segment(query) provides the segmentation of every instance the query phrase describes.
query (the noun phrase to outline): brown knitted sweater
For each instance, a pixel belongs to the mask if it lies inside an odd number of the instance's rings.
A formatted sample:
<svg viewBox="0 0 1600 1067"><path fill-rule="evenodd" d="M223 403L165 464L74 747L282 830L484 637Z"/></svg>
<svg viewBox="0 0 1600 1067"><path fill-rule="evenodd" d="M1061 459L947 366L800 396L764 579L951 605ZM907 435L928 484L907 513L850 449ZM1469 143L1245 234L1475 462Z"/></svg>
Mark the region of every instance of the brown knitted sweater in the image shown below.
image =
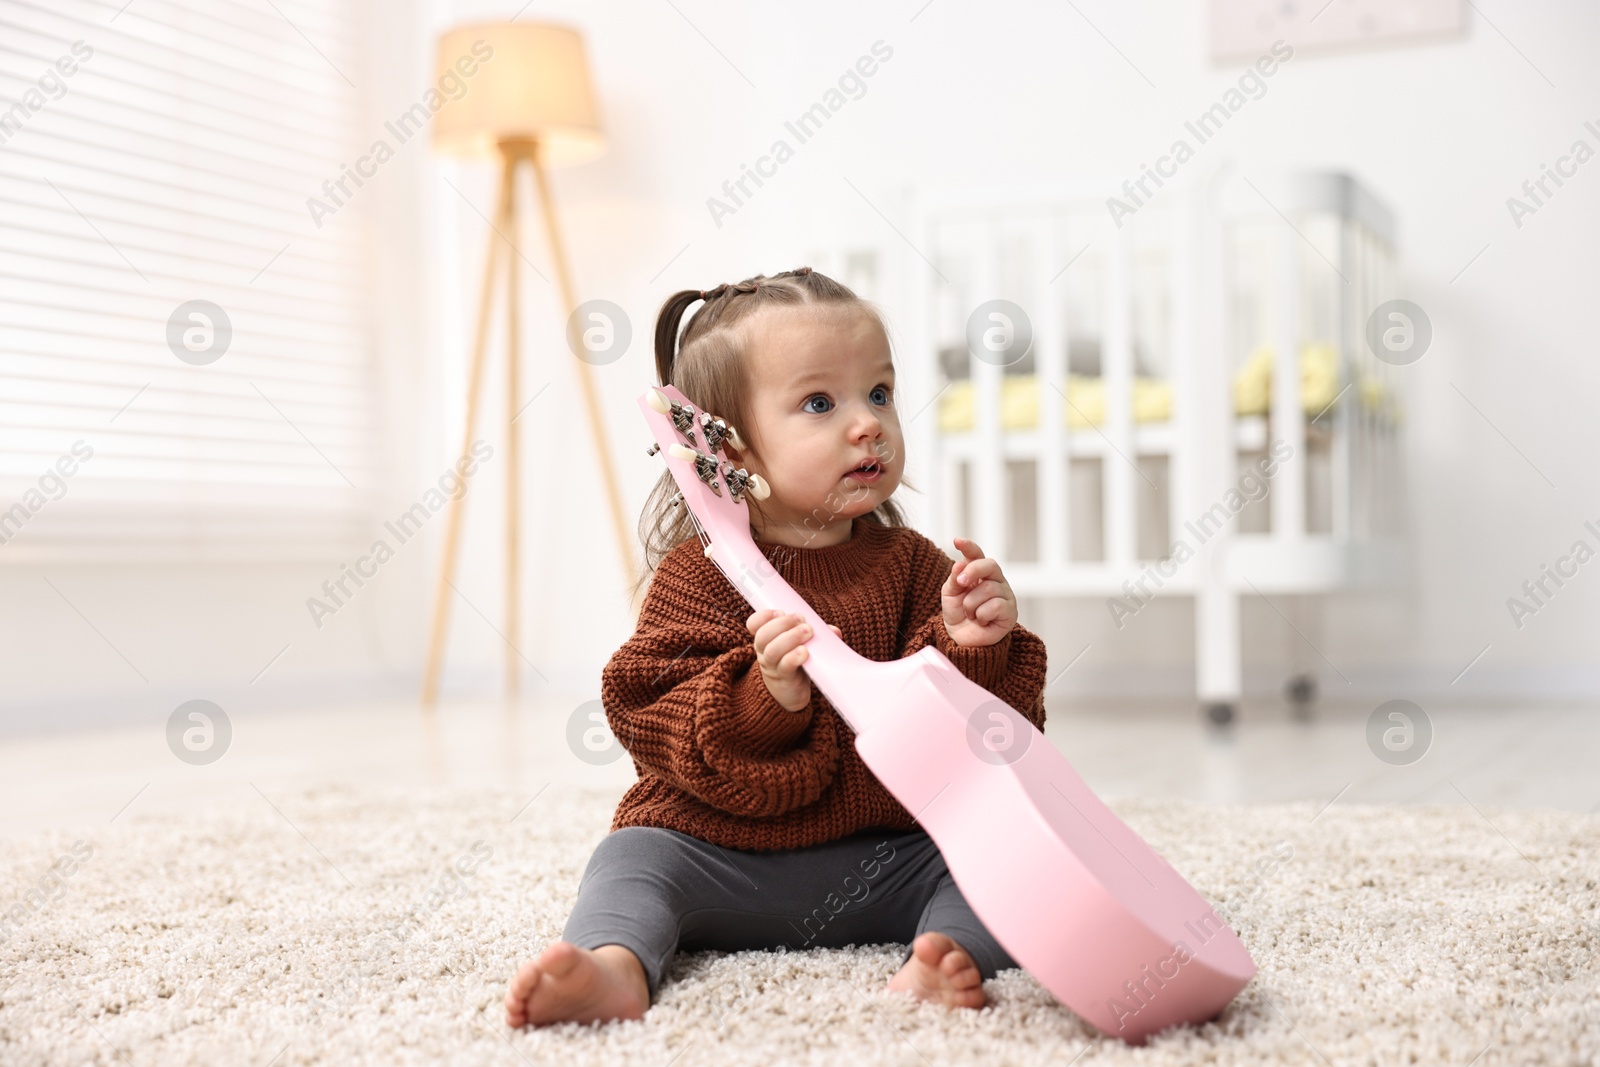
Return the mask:
<svg viewBox="0 0 1600 1067"><path fill-rule="evenodd" d="M827 842L873 826L910 830L916 823L864 765L854 746L854 733L813 684L810 706L792 713L773 699L755 663L754 641L744 622L753 610L691 538L664 557L649 586L633 636L610 658L602 673L602 700L612 732L633 758L639 779L620 801L611 827L652 826L673 829L725 847L752 850L789 849ZM969 648L954 644L944 627L940 592L954 560L916 530L857 517L848 542L821 548L796 548L757 540L772 565L857 652L875 661L897 660L932 643L965 675L1043 727L1047 653L1041 638L1019 625L992 646Z"/></svg>

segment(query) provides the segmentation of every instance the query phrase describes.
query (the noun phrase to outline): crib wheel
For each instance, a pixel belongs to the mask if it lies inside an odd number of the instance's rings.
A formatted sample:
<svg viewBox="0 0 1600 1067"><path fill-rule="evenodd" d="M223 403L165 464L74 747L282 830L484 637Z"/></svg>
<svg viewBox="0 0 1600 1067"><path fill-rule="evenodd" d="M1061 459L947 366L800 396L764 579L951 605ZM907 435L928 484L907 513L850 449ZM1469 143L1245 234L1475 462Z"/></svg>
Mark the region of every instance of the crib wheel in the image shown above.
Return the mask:
<svg viewBox="0 0 1600 1067"><path fill-rule="evenodd" d="M1230 724L1235 718L1235 706L1231 703L1212 703L1205 708L1207 718L1214 724L1221 726Z"/></svg>
<svg viewBox="0 0 1600 1067"><path fill-rule="evenodd" d="M1315 677L1310 674L1299 674L1291 678L1286 686L1286 695L1290 701L1293 717L1298 721L1305 721L1311 718L1312 705L1317 695L1317 685Z"/></svg>

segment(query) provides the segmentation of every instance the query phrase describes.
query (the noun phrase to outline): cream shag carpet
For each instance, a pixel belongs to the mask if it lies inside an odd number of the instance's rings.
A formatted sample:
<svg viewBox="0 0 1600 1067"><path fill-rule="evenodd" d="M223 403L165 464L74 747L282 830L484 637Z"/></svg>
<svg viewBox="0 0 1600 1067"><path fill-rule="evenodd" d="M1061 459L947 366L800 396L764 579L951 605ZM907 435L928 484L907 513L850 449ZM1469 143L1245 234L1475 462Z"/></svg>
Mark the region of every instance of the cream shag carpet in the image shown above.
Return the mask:
<svg viewBox="0 0 1600 1067"><path fill-rule="evenodd" d="M1593 1064L1600 1055L1600 817L1451 805L1418 808L1300 805L1224 809L1177 803L1119 803L1114 808L1206 896L1240 933L1261 971L1217 1022L1166 1031L1140 1050L1099 1038L1020 970L988 982L988 1008L952 1012L883 990L903 951L892 945L828 951L679 955L644 1021L511 1032L501 1023L504 985L517 964L559 934L589 852L606 830L618 793L552 786L536 798L491 790L389 793L332 789L271 797L180 819L125 815L99 832L5 845L0 953L0 1060L7 1064L573 1064L1197 1064Z"/></svg>

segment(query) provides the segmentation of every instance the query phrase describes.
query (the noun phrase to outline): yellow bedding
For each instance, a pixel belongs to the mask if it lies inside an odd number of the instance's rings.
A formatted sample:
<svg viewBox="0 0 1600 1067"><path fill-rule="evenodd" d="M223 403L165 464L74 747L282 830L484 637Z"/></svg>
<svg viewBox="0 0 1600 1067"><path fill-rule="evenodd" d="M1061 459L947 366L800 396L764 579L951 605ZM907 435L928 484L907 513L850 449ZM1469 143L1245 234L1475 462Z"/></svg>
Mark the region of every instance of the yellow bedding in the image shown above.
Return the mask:
<svg viewBox="0 0 1600 1067"><path fill-rule="evenodd" d="M1302 405L1308 414L1320 413L1338 394L1335 353L1331 344L1306 345L1301 350ZM1266 414L1270 407L1273 350L1264 345L1253 352L1234 380L1234 404L1237 415ZM1038 425L1039 385L1035 375L1005 375L1001 381L1001 424L1003 429L1029 429ZM1066 392L1066 424L1076 430L1103 423L1105 416L1105 390L1102 378L1069 374ZM1171 418L1172 384L1163 379L1136 377L1133 382L1133 418L1135 422L1159 422ZM973 383L967 379L953 382L940 398L939 427L942 432L954 433L972 430L974 422ZM1372 381L1363 384L1362 394L1371 407L1382 396L1379 383Z"/></svg>

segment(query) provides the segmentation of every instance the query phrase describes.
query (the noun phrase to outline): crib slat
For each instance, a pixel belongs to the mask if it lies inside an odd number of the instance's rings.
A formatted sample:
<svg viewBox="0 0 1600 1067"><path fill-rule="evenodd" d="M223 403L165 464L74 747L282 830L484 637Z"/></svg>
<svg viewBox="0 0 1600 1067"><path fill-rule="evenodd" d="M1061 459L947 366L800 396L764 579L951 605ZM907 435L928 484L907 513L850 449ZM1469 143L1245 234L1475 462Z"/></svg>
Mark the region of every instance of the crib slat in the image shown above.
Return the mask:
<svg viewBox="0 0 1600 1067"><path fill-rule="evenodd" d="M1362 472L1365 488L1376 496L1380 504L1378 524L1371 523L1362 531L1364 536L1390 535L1404 530L1403 488L1398 443L1395 426L1386 417L1382 420L1368 419L1370 448L1375 450L1381 446L1382 450L1372 464ZM1396 263L1392 252L1385 259L1377 275L1381 283L1375 294L1375 302L1381 302L1396 295L1398 282ZM1395 369L1374 359L1374 367L1385 390L1392 391L1399 388L1401 380Z"/></svg>
<svg viewBox="0 0 1600 1067"><path fill-rule="evenodd" d="M905 471L912 472L926 493L921 499L931 504L931 515L912 514L913 523L925 523L936 539L947 539L950 527L949 510L954 488L937 430L939 413L937 395L943 384L936 353L941 341L934 317L938 296L939 274L920 257L903 254L909 274L912 312L908 339L911 361L900 360L897 377L896 400L907 450ZM939 260L939 233L927 207L926 195L918 190L909 203L911 231L918 245ZM901 502L918 498L902 492L897 495Z"/></svg>
<svg viewBox="0 0 1600 1067"><path fill-rule="evenodd" d="M962 535L973 538L987 554L999 558L1006 546L1005 470L1001 438L1000 403L1002 368L992 360L976 358L969 353L975 396L975 427L979 450L972 466L973 531ZM997 216L986 215L983 227L978 227L974 255L973 286L963 305L963 311L969 314L981 303L995 298L998 294L998 247L1004 233Z"/></svg>
<svg viewBox="0 0 1600 1067"><path fill-rule="evenodd" d="M1278 286L1275 294L1278 306L1277 327L1271 394L1270 439L1285 443L1292 452L1277 468L1271 495L1271 538L1294 540L1303 538L1305 531L1306 488L1305 430L1300 367L1300 289L1307 281L1300 245L1303 238L1287 223L1280 231Z"/></svg>
<svg viewBox="0 0 1600 1067"><path fill-rule="evenodd" d="M1067 389L1066 339L1063 324L1065 282L1053 281L1062 247L1059 237L1060 216L1046 212L1038 226L1033 248L1032 276L1037 279L1041 296L1033 310L1035 334L1035 364L1038 386L1041 452L1036 471L1037 516L1039 527L1039 559L1047 572L1054 572L1070 559L1067 480L1068 470L1065 445L1063 392Z"/></svg>
<svg viewBox="0 0 1600 1067"><path fill-rule="evenodd" d="M1339 225L1339 261L1341 270L1358 279L1360 284L1341 304L1338 328L1335 392L1356 381L1359 354L1355 349L1356 341L1355 324L1351 319L1357 308L1369 306L1370 265L1368 261L1368 236L1348 219L1341 219ZM1348 540L1351 530L1351 495L1350 468L1352 453L1350 437L1359 423L1352 415L1351 405L1360 403L1360 389L1353 387L1340 398L1334 409L1322 416L1319 425L1331 426L1334 431L1330 460L1330 490L1331 534L1335 539Z"/></svg>
<svg viewBox="0 0 1600 1067"><path fill-rule="evenodd" d="M1135 479L1138 475L1132 439L1131 264L1131 228L1136 221L1114 232L1110 248L1101 367L1105 391L1105 417L1103 428L1113 452L1103 459L1104 506L1106 561L1114 571L1131 572L1136 558Z"/></svg>
<svg viewBox="0 0 1600 1067"><path fill-rule="evenodd" d="M1196 429L1202 396L1196 365L1200 322L1192 265L1199 254L1199 236L1196 232L1203 208L1201 183L1195 183L1175 192L1175 214L1171 228L1172 252L1168 259L1167 286L1171 295L1170 342L1171 359L1169 376L1173 393L1172 411L1169 422L1174 443L1168 454L1169 543L1163 546L1164 551L1192 535L1180 525L1199 512L1201 465Z"/></svg>

